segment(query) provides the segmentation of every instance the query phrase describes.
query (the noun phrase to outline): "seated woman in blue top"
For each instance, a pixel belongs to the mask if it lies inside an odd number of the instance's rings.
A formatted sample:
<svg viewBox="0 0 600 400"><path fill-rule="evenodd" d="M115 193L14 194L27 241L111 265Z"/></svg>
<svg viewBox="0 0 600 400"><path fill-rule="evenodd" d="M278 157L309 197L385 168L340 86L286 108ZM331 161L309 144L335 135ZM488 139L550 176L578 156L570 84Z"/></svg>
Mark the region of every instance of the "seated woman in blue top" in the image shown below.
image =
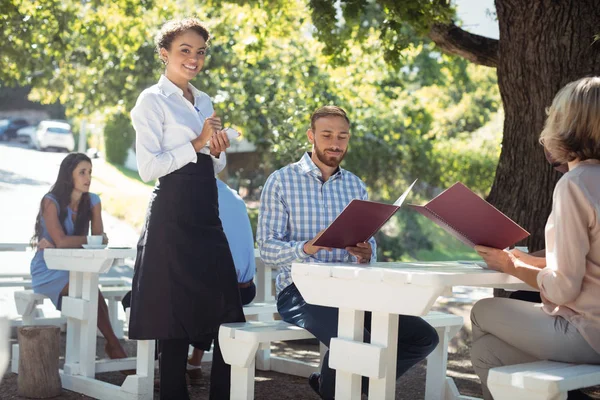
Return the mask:
<svg viewBox="0 0 600 400"><path fill-rule="evenodd" d="M57 308L61 309L61 297L68 294L69 272L65 271L48 269L43 256L45 248L80 248L87 243L87 236L91 225L91 235L104 235L103 243L107 243L108 239L103 230L100 199L98 195L88 192L91 181L92 166L91 161L85 154L77 153L71 153L61 163L56 182L42 199L35 226L35 232L32 238L32 245L37 247L36 253L31 263L32 286L35 293L41 293L49 297ZM99 293L98 312L98 327L107 341L105 351L110 358L123 358L127 355L112 329L109 319L107 306L101 293Z"/></svg>

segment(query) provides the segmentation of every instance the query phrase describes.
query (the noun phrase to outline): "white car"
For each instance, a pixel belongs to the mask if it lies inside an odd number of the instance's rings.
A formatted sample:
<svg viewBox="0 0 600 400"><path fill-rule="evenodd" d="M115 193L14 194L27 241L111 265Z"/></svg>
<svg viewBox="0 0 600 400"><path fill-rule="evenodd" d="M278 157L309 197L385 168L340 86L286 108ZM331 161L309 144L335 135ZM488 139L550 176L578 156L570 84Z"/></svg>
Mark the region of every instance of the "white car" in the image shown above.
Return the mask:
<svg viewBox="0 0 600 400"><path fill-rule="evenodd" d="M22 143L28 144L30 148L36 147L36 138L37 126L26 126L28 127L21 128L17 130L17 140Z"/></svg>
<svg viewBox="0 0 600 400"><path fill-rule="evenodd" d="M56 121L42 121L38 126L35 136L35 147L39 150L44 151L49 148L55 148L65 150L69 152L73 151L75 147L75 143L73 135L71 131L71 127L68 123Z"/></svg>

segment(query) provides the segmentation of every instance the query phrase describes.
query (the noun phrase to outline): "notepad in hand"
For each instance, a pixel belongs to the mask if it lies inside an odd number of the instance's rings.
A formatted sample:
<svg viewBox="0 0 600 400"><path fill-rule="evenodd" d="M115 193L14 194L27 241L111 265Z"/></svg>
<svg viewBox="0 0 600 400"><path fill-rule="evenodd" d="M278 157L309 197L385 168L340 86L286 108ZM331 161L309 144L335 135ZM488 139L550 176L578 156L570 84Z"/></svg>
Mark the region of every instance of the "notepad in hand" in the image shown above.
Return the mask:
<svg viewBox="0 0 600 400"><path fill-rule="evenodd" d="M355 199L350 202L338 216L326 229L312 245L316 246L345 249L347 247L355 247L357 243L365 242L371 238L396 212L400 207L416 182L416 179L410 186L396 201L393 205L371 201Z"/></svg>
<svg viewBox="0 0 600 400"><path fill-rule="evenodd" d="M529 233L497 209L474 193L459 181L423 206L410 204L409 206L434 222L459 240L471 247L481 245L501 249L511 246L529 236Z"/></svg>

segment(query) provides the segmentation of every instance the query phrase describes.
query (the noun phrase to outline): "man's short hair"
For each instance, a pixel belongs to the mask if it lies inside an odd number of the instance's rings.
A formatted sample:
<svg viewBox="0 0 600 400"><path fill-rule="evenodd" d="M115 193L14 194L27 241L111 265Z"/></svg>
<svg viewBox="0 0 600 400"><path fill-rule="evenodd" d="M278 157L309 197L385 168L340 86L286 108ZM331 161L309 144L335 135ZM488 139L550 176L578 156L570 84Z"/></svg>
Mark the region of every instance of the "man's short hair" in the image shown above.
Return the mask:
<svg viewBox="0 0 600 400"><path fill-rule="evenodd" d="M547 112L548 116L543 130L540 136L540 141L549 152L553 160L560 163L565 163L578 159L582 161L588 159L600 159L600 77L586 77L573 82L569 83L558 92Z"/></svg>
<svg viewBox="0 0 600 400"><path fill-rule="evenodd" d="M324 106L317 109L311 116L311 128L314 132L315 128L315 122L320 118L332 116L336 116L344 118L349 125L350 122L345 110L338 106L328 105L329 106Z"/></svg>

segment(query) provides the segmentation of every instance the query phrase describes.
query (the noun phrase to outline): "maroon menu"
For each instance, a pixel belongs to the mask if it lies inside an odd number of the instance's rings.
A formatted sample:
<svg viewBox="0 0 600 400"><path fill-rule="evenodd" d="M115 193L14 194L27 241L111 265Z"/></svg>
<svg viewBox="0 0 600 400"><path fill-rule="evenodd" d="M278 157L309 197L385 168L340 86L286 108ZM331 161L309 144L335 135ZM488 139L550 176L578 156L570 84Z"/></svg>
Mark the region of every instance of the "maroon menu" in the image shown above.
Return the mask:
<svg viewBox="0 0 600 400"><path fill-rule="evenodd" d="M471 247L481 245L501 249L506 248L529 236L529 233L497 209L474 193L459 181L423 206L409 204L411 208L428 218L459 240Z"/></svg>
<svg viewBox="0 0 600 400"><path fill-rule="evenodd" d="M317 246L343 249L347 247L354 247L358 243L367 241L393 216L400 207L416 182L416 179L410 186L396 201L393 205L371 201L355 199L350 202L338 216L312 245Z"/></svg>

